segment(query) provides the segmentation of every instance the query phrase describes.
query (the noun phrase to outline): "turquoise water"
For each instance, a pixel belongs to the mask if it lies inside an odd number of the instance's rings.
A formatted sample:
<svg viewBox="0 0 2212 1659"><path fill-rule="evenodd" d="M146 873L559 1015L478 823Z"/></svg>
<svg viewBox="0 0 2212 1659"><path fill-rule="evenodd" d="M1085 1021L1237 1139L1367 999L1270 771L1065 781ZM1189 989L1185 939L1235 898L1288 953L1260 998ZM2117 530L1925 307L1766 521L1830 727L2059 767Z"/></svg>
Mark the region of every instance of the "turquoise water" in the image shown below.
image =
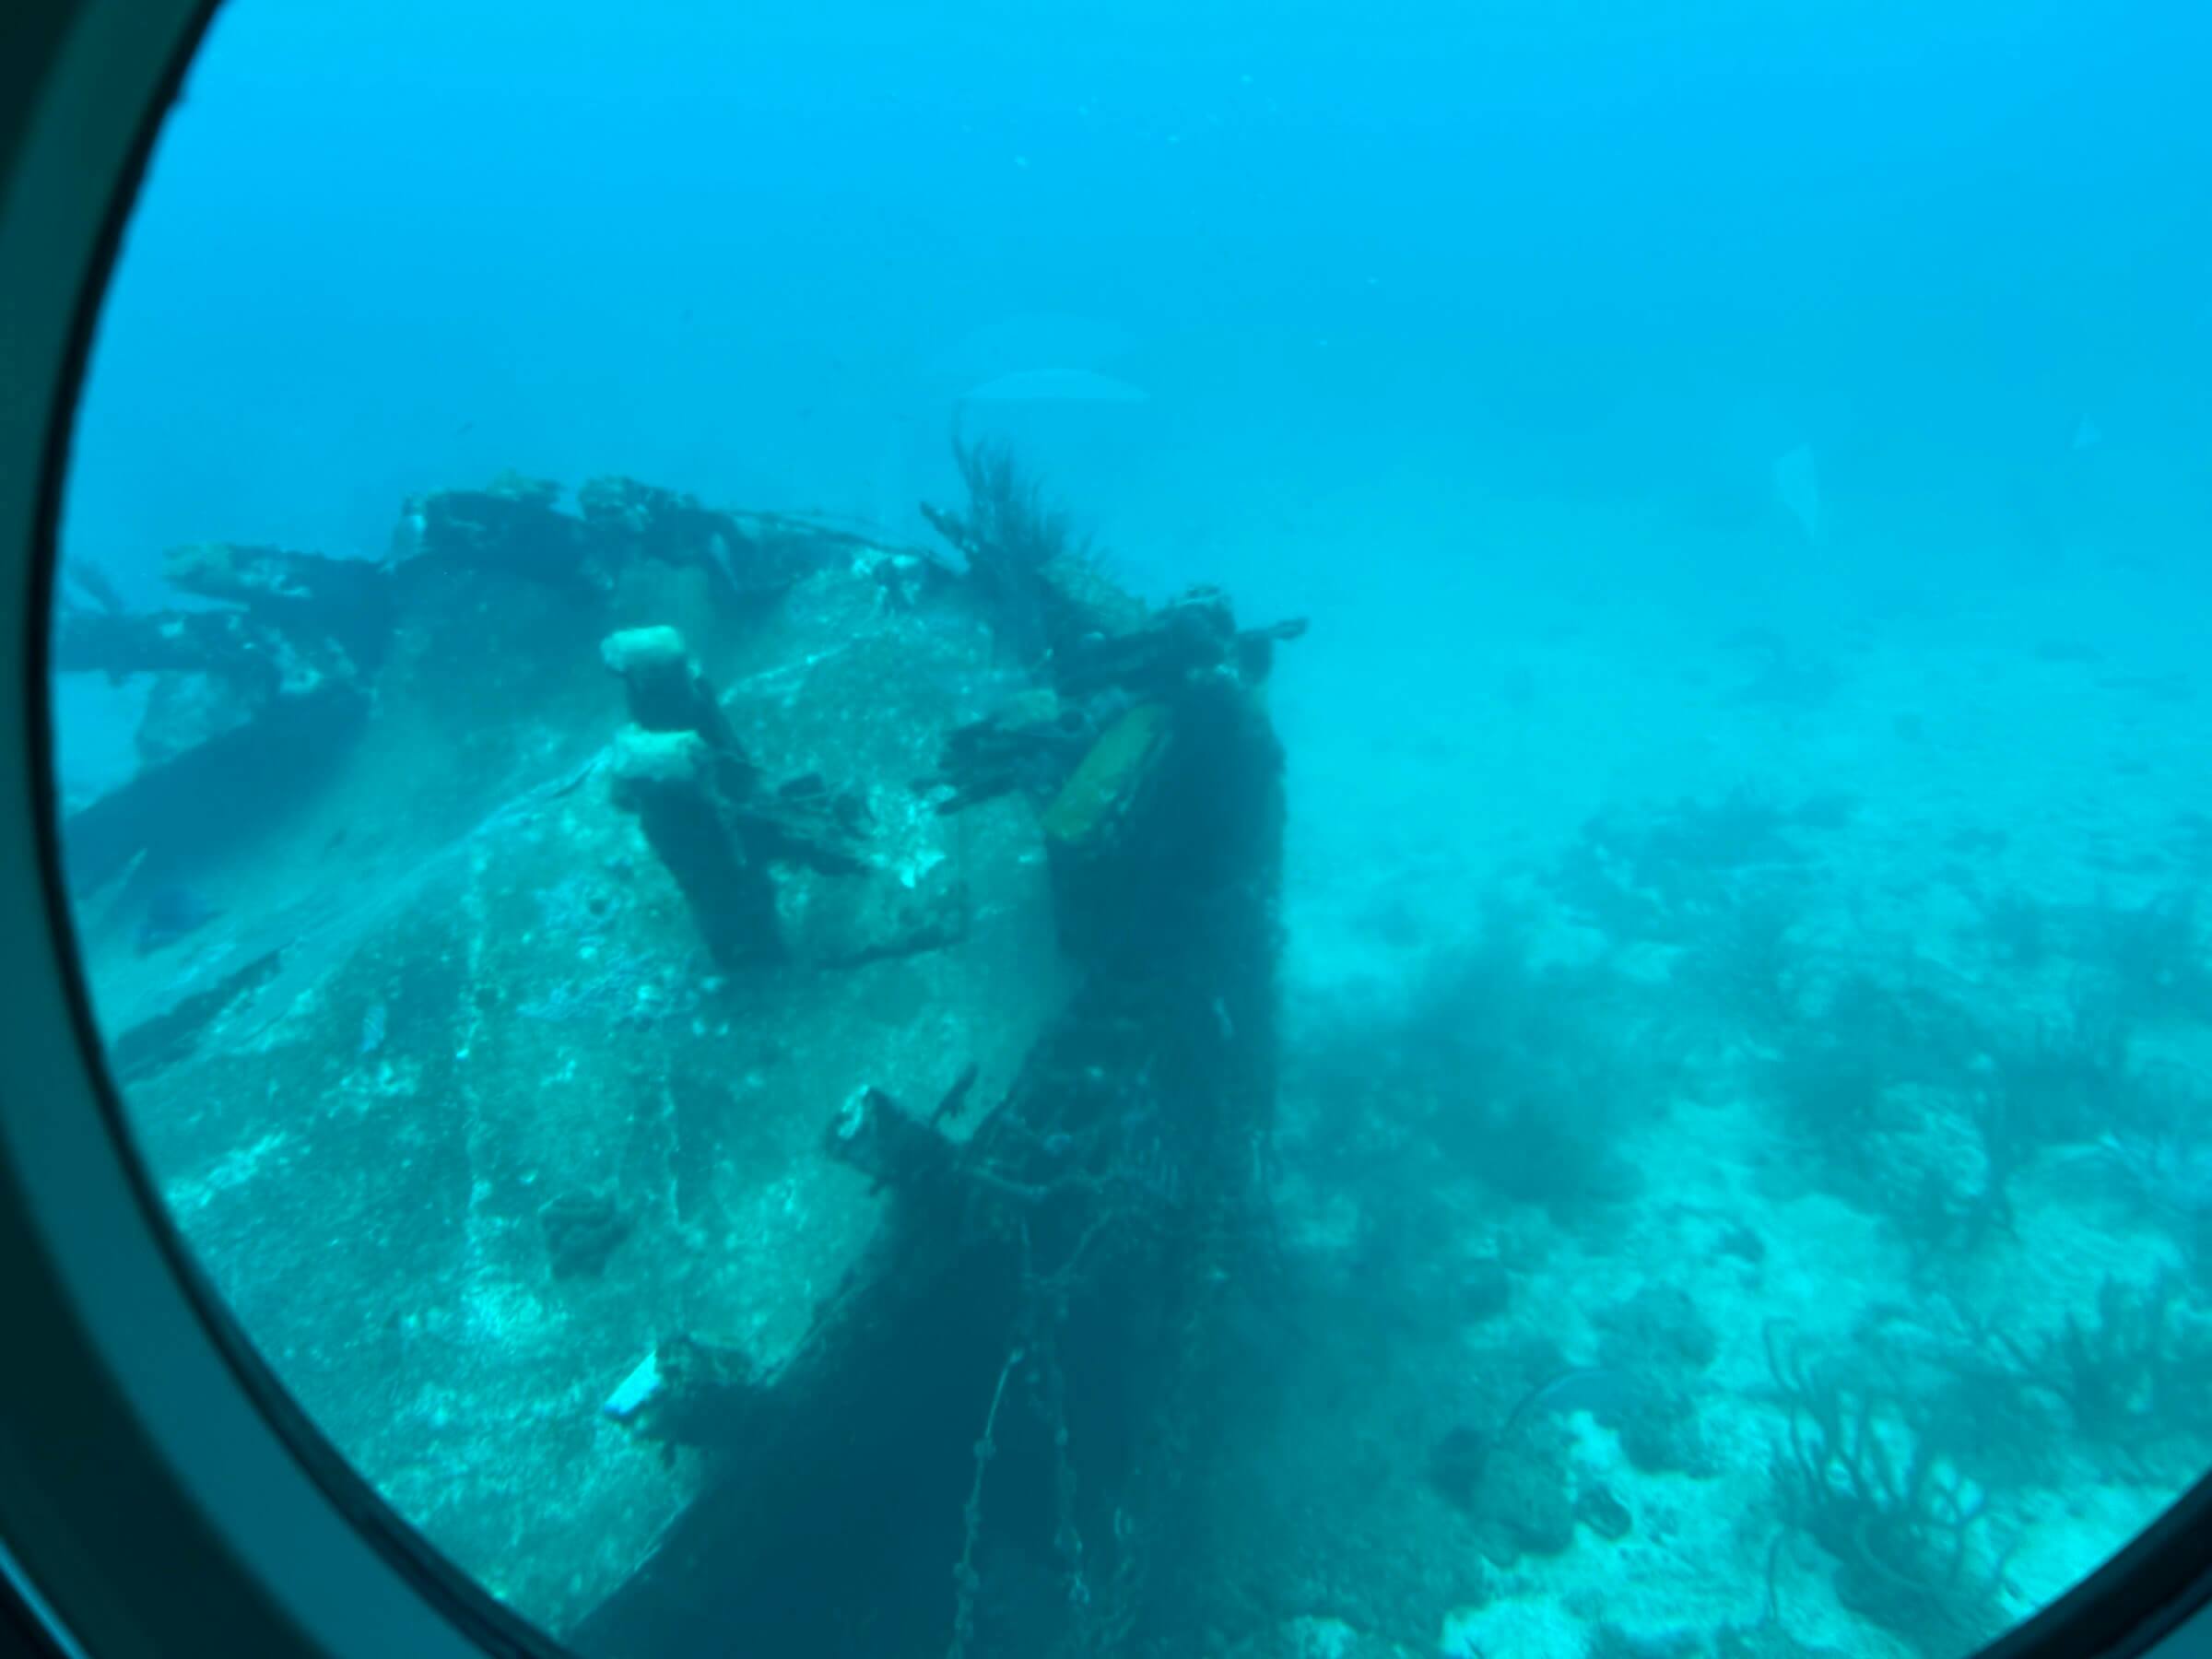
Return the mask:
<svg viewBox="0 0 2212 1659"><path fill-rule="evenodd" d="M2203 556L2212 526L2212 130L2198 110L2212 20L2185 6L306 6L242 0L224 11L163 140L105 312L75 449L64 567L104 571L121 615L172 605L162 550L217 540L408 567L411 499L515 473L567 486L624 474L734 509L812 515L873 552L940 546L918 504L961 499L949 436L1002 442L1092 543L1101 577L1152 602L1218 583L1247 627L1301 617L1264 692L1285 757L1275 1109L1265 1147L1268 1289L1211 1313L1236 1408L1192 1468L1211 1576L1107 1629L1058 1527L986 1519L980 1614L932 1626L954 1561L928 1534L877 1636L755 1631L753 1652L1583 1654L1962 1653L2065 1592L2194 1480L2211 1457L2212 968L2198 897L2212 865ZM526 1615L574 1635L711 1475L633 1446L593 1410L657 1339L796 1340L798 1314L685 1287L629 1325L499 1261L500 1229L461 1198L451 1278L428 1237L375 1358L298 1311L321 1298L315 1250L270 1258L285 1174L322 1159L318 1112L432 1149L464 1095L475 1182L535 1182L582 1128L506 1159L501 1115L578 1065L757 1035L669 899L632 939L614 839L564 877L551 850L511 905L483 881L491 800L441 777L562 782L610 738L619 716L558 688L475 747L467 696L569 625L525 610L398 639L365 720L388 765L273 854L227 818L171 869L120 844L79 912L102 1008L150 1012L288 942L257 1024L218 1036L238 1111L123 1080L181 1221L282 1377L405 1516ZM409 1047L409 996L456 954L488 984L556 935L596 965L470 1006L534 1031L642 985L670 1021L583 1023L508 1071L506 1105ZM232 718L167 672L60 677L64 796L88 810ZM476 870L455 934L414 957L389 940L333 1039L351 945L293 948L335 900L326 868L388 833L393 907L443 868ZM808 1133L718 1140L722 1241L677 1196L669 1238L796 1263L775 1218L838 1212ZM838 642L844 604L830 587L777 653L673 610L697 653L730 696ZM1035 666L974 659L959 634L914 674L913 719L976 719ZM884 1025L1016 1052L1032 1028L913 982ZM799 701L743 735L782 772L846 778ZM406 1347L445 1320L525 1364L472 1385ZM577 1441L492 1441L449 1427L523 1400ZM718 1088L776 1088L764 1040L698 1063ZM602 1166L623 1216L657 1203L629 1152ZM654 1262L614 1228L624 1297L650 1304ZM275 1052L312 1098L288 1117L250 1057ZM538 1585L528 1559L590 1534L606 1547ZM868 783L881 846L904 833L887 770ZM792 1270L818 1296L848 1260L829 1243ZM988 1375L943 1489L959 1510ZM347 1214L387 1243L408 1230L398 1202ZM1031 1339L998 1379L1053 1390ZM1083 1511L1093 1570L1124 1524Z"/></svg>

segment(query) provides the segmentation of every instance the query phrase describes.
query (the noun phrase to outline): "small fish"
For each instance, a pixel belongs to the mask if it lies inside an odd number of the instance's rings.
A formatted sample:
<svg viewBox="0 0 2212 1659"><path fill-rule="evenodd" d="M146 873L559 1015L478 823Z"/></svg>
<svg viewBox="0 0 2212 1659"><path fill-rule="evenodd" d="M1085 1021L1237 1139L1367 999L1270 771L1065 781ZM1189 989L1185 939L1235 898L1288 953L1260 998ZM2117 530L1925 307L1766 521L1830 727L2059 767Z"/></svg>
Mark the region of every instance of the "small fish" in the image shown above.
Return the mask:
<svg viewBox="0 0 2212 1659"><path fill-rule="evenodd" d="M75 588L104 613L112 616L121 616L128 609L112 579L103 567L88 559L75 558L65 562L62 570L63 582Z"/></svg>
<svg viewBox="0 0 2212 1659"><path fill-rule="evenodd" d="M179 941L216 920L223 912L191 888L181 885L168 885L155 889L149 899L135 936L136 954L145 957Z"/></svg>
<svg viewBox="0 0 2212 1659"><path fill-rule="evenodd" d="M1808 542L1818 546L1823 541L1821 504L1814 451L1807 445L1801 444L1772 463L1772 478L1775 497L1800 524Z"/></svg>
<svg viewBox="0 0 2212 1659"><path fill-rule="evenodd" d="M980 1076L980 1063L971 1060L963 1069L943 1097L928 1120L932 1126L940 1125L948 1120L957 1117L963 1107L968 1094Z"/></svg>
<svg viewBox="0 0 2212 1659"><path fill-rule="evenodd" d="M1496 1435L1497 1441L1503 1442L1532 1418L1588 1411L1595 1415L1616 1414L1634 1406L1640 1391L1632 1376L1602 1365L1567 1368L1537 1384L1514 1406Z"/></svg>
<svg viewBox="0 0 2212 1659"><path fill-rule="evenodd" d="M734 587L741 586L728 542L719 531L710 534L706 549L713 568Z"/></svg>
<svg viewBox="0 0 2212 1659"><path fill-rule="evenodd" d="M359 1053L364 1056L375 1053L382 1045L386 1037L388 1016L386 1006L381 1002L371 1004L363 1015L359 1050Z"/></svg>

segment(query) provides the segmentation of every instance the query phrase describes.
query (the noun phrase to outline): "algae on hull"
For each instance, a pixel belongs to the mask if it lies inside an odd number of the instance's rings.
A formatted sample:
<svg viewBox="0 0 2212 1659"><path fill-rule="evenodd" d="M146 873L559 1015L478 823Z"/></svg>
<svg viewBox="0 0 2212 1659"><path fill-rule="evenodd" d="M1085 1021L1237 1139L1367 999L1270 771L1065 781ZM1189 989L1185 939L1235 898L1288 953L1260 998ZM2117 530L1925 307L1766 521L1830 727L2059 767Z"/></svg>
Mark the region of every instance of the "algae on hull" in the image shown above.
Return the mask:
<svg viewBox="0 0 2212 1659"><path fill-rule="evenodd" d="M1051 802L1042 818L1042 830L1051 842L1074 852L1091 846L1134 806L1171 737L1170 712L1164 704L1147 701L1128 710L1102 733Z"/></svg>

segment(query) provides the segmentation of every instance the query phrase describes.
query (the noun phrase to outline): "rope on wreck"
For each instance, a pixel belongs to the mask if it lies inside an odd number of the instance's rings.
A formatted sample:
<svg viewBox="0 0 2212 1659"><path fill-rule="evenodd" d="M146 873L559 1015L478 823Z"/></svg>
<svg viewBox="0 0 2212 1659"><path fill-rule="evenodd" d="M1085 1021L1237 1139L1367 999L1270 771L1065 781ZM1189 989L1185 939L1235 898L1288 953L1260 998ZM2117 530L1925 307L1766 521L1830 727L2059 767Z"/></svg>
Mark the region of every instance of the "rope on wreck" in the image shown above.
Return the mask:
<svg viewBox="0 0 2212 1659"><path fill-rule="evenodd" d="M947 1659L964 1659L975 1631L975 1604L982 1582L973 1562L982 1524L982 1497L986 1467L995 1453L995 1425L1011 1375L1023 1358L1024 1350L1018 1347L1010 1350L997 1378L982 1432L974 1448L974 1476L963 1513L965 1532L962 1553L954 1571L957 1594L954 1630Z"/></svg>

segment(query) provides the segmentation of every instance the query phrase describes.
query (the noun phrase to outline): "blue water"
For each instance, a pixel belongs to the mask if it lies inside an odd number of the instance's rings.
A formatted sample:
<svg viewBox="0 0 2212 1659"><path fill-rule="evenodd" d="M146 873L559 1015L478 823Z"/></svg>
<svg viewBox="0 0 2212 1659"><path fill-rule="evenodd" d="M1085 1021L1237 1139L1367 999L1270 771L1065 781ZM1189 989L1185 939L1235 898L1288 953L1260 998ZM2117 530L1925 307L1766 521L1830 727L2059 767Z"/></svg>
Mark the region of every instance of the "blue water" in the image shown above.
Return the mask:
<svg viewBox="0 0 2212 1659"><path fill-rule="evenodd" d="M77 434L64 546L153 605L161 548L210 538L381 559L406 496L513 470L571 483L618 472L747 508L805 510L924 542L917 501L956 492L949 432L1004 436L1097 540L1106 571L1147 598L1218 582L1249 621L1310 617L1271 690L1289 763L1281 1205L1285 1249L1331 1291L1362 1455L1317 1447L1346 1411L1319 1408L1276 1450L1270 1502L1304 1476L1347 1516L1334 1560L1231 1634L1236 1653L1612 1653L1608 1639L1703 1653L1959 1653L2060 1593L2154 1514L2212 1458L2212 1418L2184 1397L2212 1323L2199 1152L2212 1100L2212 973L2194 902L2208 872L2204 550L2212 544L2211 11L2181 4L1261 4L751 6L236 3L224 10L163 138L109 300ZM88 800L129 773L137 688L63 686L65 783ZM1582 1529L1522 1499L1453 1435L1514 1420L1567 1471ZM1834 1493L1899 1486L1924 1454L1962 1510L1853 1529ZM1853 1390L1906 1405L1847 1456L1848 1418L1805 1429ZM1513 1290L1502 1313L1455 1300L1502 1263ZM1600 1488L1635 1517L1625 1539L1593 1528Z"/></svg>

